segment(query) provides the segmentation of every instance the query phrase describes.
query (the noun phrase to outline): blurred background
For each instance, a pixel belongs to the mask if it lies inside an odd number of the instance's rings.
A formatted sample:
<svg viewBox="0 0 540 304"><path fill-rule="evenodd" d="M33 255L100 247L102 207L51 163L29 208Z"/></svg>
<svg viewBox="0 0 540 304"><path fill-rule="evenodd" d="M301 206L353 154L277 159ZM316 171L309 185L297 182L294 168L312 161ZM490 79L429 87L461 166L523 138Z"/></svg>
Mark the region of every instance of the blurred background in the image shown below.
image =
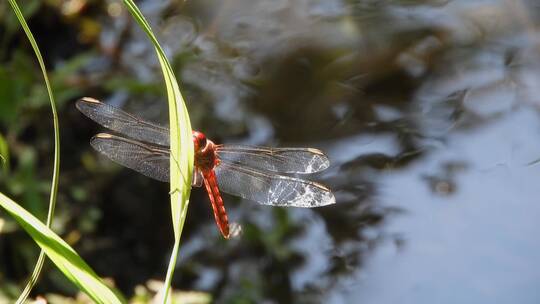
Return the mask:
<svg viewBox="0 0 540 304"><path fill-rule="evenodd" d="M192 126L218 143L316 147L328 153L332 167L312 178L332 188L338 204L316 209L288 209L263 206L231 196L224 196L230 219L243 225L242 237L224 241L216 228L204 189L193 189L173 286L178 291L195 291L205 301L221 303L540 303L540 184L540 2L533 0L307 0L137 1L172 61L190 112ZM114 164L91 149L88 139L102 129L77 111L73 103L82 96L91 96L156 122L167 123L167 103L160 69L153 49L120 1L64 0L18 1L46 59L59 109L61 136L61 174L54 230L76 249L100 276L109 278L129 298L150 293L155 282L164 278L173 241L167 186ZM6 0L0 2L0 149L8 162L0 169L0 190L43 220L46 216L53 160L53 132L49 101L35 57ZM9 303L19 294L38 256L38 247L4 211L0 212L0 302ZM77 291L49 261L33 294L73 302Z"/></svg>

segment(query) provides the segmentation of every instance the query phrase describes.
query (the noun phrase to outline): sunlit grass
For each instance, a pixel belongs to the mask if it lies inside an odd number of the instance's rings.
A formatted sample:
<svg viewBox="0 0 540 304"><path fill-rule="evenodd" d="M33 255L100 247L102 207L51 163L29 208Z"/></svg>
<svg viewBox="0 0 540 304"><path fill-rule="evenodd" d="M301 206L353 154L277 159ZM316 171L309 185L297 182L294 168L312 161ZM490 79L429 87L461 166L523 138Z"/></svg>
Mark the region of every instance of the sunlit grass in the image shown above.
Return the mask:
<svg viewBox="0 0 540 304"><path fill-rule="evenodd" d="M186 216L191 186L191 181L193 169L193 156L192 133L189 116L175 76L172 68L148 23L134 2L130 0L124 0L124 3L134 18L151 41L155 49L160 63L166 86L168 99L169 111L170 135L170 148L171 152L170 169L170 181L171 207L172 217L175 239L169 263L164 286L161 292L162 302L166 303L170 293L170 286L172 279L180 246L180 240Z"/></svg>
<svg viewBox="0 0 540 304"><path fill-rule="evenodd" d="M108 287L107 287L95 273L69 245L39 220L19 205L0 192L0 204L21 226L26 231L64 275L93 300L97 303L120 303L124 302Z"/></svg>

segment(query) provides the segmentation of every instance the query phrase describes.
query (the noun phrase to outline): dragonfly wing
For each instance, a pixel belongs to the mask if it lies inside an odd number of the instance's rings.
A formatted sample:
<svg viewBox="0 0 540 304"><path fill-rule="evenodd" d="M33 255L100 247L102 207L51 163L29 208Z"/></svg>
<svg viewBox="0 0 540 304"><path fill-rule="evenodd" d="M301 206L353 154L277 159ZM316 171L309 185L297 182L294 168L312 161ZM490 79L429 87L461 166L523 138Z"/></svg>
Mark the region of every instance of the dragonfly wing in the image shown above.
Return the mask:
<svg viewBox="0 0 540 304"><path fill-rule="evenodd" d="M135 141L126 138L105 133L100 133L93 137L91 141L92 147L106 156L113 161L147 176L154 179L165 182L169 182L170 162L169 164L170 154L169 150ZM192 186L197 187L201 187L203 183L204 179L200 170L196 169L193 172Z"/></svg>
<svg viewBox="0 0 540 304"><path fill-rule="evenodd" d="M127 113L122 110L89 97L84 97L76 102L76 107L86 116L103 126L109 129L127 136L134 139L165 146L169 146L169 129L165 127L144 120L134 115Z"/></svg>
<svg viewBox="0 0 540 304"><path fill-rule="evenodd" d="M214 169L216 174L219 187L221 191L266 205L293 207L317 207L334 204L335 200L334 196L330 190L324 186L318 183L292 177L273 174L265 174L240 165L222 162Z"/></svg>
<svg viewBox="0 0 540 304"><path fill-rule="evenodd" d="M224 145L217 148L220 159L231 163L244 165L252 168L261 169L268 171L286 173L312 173L321 171L327 168L330 163L326 155L318 149L308 148L278 148L256 147L233 145Z"/></svg>
<svg viewBox="0 0 540 304"><path fill-rule="evenodd" d="M102 153L115 162L157 180L165 182L169 182L169 175L170 165L169 160L170 154L168 150L145 144L122 137L104 133L100 133L93 137L90 143L93 148Z"/></svg>

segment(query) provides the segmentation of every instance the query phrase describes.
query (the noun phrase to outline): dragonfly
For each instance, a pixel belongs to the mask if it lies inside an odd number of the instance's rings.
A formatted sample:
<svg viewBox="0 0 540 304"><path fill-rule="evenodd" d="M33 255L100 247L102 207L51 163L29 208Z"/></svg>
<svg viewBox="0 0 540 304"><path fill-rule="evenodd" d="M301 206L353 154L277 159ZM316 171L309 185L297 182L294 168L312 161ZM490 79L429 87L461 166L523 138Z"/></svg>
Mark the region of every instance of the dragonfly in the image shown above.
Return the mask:
<svg viewBox="0 0 540 304"><path fill-rule="evenodd" d="M284 207L319 207L334 204L336 199L330 189L319 183L291 176L291 174L310 174L325 170L330 164L328 157L318 149L310 148L279 148L216 144L207 138L202 132L193 131L192 136L194 148L194 171L192 186L200 187L204 183L213 211L215 221L223 237L227 239L231 236L227 214L221 194L223 192L265 205ZM91 146L114 162L154 179L169 183L170 175L170 146L169 129L159 124L150 122L93 98L83 97L76 102L77 109L92 120L115 133L98 133L90 141Z"/></svg>

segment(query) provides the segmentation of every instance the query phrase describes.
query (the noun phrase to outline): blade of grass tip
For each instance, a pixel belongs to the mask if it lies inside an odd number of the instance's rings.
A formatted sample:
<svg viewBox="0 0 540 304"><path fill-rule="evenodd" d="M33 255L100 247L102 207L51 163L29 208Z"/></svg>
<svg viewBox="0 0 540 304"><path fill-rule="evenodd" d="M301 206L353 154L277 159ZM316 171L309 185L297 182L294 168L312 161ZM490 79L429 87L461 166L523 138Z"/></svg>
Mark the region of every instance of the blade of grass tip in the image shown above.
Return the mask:
<svg viewBox="0 0 540 304"><path fill-rule="evenodd" d="M53 174L52 179L48 213L46 223L47 227L51 226L55 208L58 187L58 183L60 159L60 154L59 149L60 145L59 126L58 117L53 93L47 74L42 55L30 29L27 24L22 13L15 0L8 0L23 29L34 51L43 75L50 101L53 119L54 135L54 155ZM28 282L23 291L18 298L17 303L24 303L37 280L41 271L45 258L45 253L43 248L40 253L34 269Z"/></svg>
<svg viewBox="0 0 540 304"><path fill-rule="evenodd" d="M123 2L139 25L146 34L153 44L161 66L167 93L169 108L170 135L171 162L170 166L171 178L170 182L171 196L171 209L175 238L175 242L172 251L165 281L163 288L160 292L162 295L162 302L165 303L170 299L170 286L176 264L178 253L180 246L180 239L187 212L191 187L191 181L193 169L193 147L191 137L192 132L188 113L175 76L172 68L166 57L165 53L159 44L148 23L136 5L130 0L124 0Z"/></svg>
<svg viewBox="0 0 540 304"><path fill-rule="evenodd" d="M0 206L4 208L21 226L44 251L50 259L66 277L76 285L80 290L84 292L96 303L125 303L125 301L119 293L105 285L95 273L69 245L38 219L26 210L5 195L0 192Z"/></svg>

